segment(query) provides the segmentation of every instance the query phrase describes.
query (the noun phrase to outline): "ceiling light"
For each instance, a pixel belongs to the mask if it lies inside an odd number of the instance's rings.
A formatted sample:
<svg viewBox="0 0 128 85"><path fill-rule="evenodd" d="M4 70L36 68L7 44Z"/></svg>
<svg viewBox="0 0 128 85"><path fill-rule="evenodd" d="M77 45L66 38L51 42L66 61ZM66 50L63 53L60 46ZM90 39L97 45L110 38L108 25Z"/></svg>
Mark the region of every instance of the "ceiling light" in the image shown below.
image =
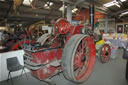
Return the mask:
<svg viewBox="0 0 128 85"><path fill-rule="evenodd" d="M127 12L124 12L119 15L119 17L121 17L127 14L128 14L128 10Z"/></svg>
<svg viewBox="0 0 128 85"><path fill-rule="evenodd" d="M106 7L112 7L110 6L116 5L117 7L121 7L120 6L117 0L114 0L105 4L102 5ZM120 0L121 2L125 2L127 0Z"/></svg>
<svg viewBox="0 0 128 85"><path fill-rule="evenodd" d="M122 16L128 14L128 10L127 12L124 12L119 15Z"/></svg>
<svg viewBox="0 0 128 85"><path fill-rule="evenodd" d="M79 10L77 9L79 8L76 8L72 10L76 11Z"/></svg>
<svg viewBox="0 0 128 85"><path fill-rule="evenodd" d="M47 7L49 5L45 4L44 7Z"/></svg>
<svg viewBox="0 0 128 85"><path fill-rule="evenodd" d="M48 6L44 6L45 9L50 9L50 7Z"/></svg>
<svg viewBox="0 0 128 85"><path fill-rule="evenodd" d="M4 0L0 0L1 1L6 1Z"/></svg>
<svg viewBox="0 0 128 85"><path fill-rule="evenodd" d="M53 2L48 2L50 1L46 2L46 4L44 4L44 8L46 9L50 9L50 8L53 4Z"/></svg>
<svg viewBox="0 0 128 85"><path fill-rule="evenodd" d="M115 4L116 6L120 8L120 5L116 3Z"/></svg>
<svg viewBox="0 0 128 85"><path fill-rule="evenodd" d="M120 14L126 15L124 14L128 14L128 10L127 12L122 13Z"/></svg>
<svg viewBox="0 0 128 85"><path fill-rule="evenodd" d="M63 6L63 4L59 9L60 11L64 11L62 10L67 8L67 6Z"/></svg>
<svg viewBox="0 0 128 85"><path fill-rule="evenodd" d="M27 6L30 6L33 1L34 0L23 0L23 4Z"/></svg>
<svg viewBox="0 0 128 85"><path fill-rule="evenodd" d="M74 8L72 11L72 13L75 13L78 9L79 8Z"/></svg>
<svg viewBox="0 0 128 85"><path fill-rule="evenodd" d="M125 2L127 0L120 0L121 2Z"/></svg>
<svg viewBox="0 0 128 85"><path fill-rule="evenodd" d="M113 6L115 4L113 2L115 1L110 1L112 2L109 2L105 4L103 4L103 6L108 7Z"/></svg>
<svg viewBox="0 0 128 85"><path fill-rule="evenodd" d="M52 6L53 4L53 2L50 2L49 5Z"/></svg>

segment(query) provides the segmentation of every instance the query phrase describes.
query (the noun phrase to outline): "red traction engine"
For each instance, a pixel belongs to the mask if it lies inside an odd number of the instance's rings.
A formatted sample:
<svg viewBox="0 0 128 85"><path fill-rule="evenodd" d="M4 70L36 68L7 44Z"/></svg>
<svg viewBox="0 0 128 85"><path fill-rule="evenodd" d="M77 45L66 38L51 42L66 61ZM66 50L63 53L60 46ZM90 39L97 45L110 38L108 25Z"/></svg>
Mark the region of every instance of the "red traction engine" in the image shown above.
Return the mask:
<svg viewBox="0 0 128 85"><path fill-rule="evenodd" d="M63 71L65 78L73 82L77 83L81 83L85 81L90 75L94 67L95 59L96 54L95 45L92 39L89 35L82 34L81 31L83 28L83 26L71 26L66 19L60 18L62 19L57 20L57 21L54 26L55 32L54 30L54 35L52 34L45 34L40 37L36 43L30 45L32 46L25 45L24 46L24 53L25 51L24 58L24 62L26 67L31 70L33 76L39 79L40 80L44 80L52 77ZM25 48L26 46L28 47L26 48Z"/></svg>

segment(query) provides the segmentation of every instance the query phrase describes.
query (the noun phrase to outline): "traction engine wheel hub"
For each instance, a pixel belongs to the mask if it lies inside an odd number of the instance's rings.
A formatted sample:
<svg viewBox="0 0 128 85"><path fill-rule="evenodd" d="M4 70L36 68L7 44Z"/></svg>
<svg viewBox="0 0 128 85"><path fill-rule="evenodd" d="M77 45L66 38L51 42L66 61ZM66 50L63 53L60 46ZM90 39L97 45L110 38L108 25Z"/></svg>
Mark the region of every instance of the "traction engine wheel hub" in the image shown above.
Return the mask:
<svg viewBox="0 0 128 85"><path fill-rule="evenodd" d="M107 52L105 52L105 54L107 57L109 53Z"/></svg>
<svg viewBox="0 0 128 85"><path fill-rule="evenodd" d="M84 56L82 56L81 61L84 62L86 61L86 57Z"/></svg>

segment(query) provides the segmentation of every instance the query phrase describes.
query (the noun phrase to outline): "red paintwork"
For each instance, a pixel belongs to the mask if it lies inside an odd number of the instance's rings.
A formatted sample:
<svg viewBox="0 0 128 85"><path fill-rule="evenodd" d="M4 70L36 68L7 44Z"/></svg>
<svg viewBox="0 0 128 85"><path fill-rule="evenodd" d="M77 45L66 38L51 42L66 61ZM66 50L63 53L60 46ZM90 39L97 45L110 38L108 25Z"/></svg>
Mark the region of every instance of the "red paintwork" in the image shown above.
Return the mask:
<svg viewBox="0 0 128 85"><path fill-rule="evenodd" d="M60 70L61 67L60 66L58 67L54 67L49 65L49 63L53 61L54 60L61 60L62 53L62 49L61 48L54 50L50 50L42 52L34 53L32 55L33 58L32 61L39 64L41 63L44 64L44 63L50 66L47 66L41 69L34 71L32 71L32 74L36 77L41 80L43 80L52 76L53 75L55 75L58 70ZM48 72L45 72L46 71Z"/></svg>
<svg viewBox="0 0 128 85"><path fill-rule="evenodd" d="M89 20L89 9L81 9L80 13L79 11L77 15L73 16L73 20L77 20L80 21ZM94 15L95 15L94 19L94 23L98 22L98 19L104 19L105 17L103 13L95 11Z"/></svg>
<svg viewBox="0 0 128 85"><path fill-rule="evenodd" d="M81 34L81 31L83 27L82 25L77 25L79 26L72 26L69 31L69 35L67 36L65 44L69 41L68 40L73 36L71 35L80 34Z"/></svg>

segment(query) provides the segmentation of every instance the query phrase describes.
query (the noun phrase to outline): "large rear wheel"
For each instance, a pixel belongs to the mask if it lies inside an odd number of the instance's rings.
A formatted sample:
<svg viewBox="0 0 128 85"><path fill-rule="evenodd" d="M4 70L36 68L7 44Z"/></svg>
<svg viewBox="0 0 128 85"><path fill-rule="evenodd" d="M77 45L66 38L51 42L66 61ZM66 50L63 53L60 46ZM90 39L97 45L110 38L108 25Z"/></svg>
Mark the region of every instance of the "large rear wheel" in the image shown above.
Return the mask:
<svg viewBox="0 0 128 85"><path fill-rule="evenodd" d="M63 49L62 62L62 67L64 75L67 79L73 82L77 83L81 83L85 81L90 75L93 69L95 63L95 59L96 53L95 46L93 41L91 37L90 39L90 36L85 35L81 34L77 34L73 36L69 39L69 40L65 46L64 51Z"/></svg>

